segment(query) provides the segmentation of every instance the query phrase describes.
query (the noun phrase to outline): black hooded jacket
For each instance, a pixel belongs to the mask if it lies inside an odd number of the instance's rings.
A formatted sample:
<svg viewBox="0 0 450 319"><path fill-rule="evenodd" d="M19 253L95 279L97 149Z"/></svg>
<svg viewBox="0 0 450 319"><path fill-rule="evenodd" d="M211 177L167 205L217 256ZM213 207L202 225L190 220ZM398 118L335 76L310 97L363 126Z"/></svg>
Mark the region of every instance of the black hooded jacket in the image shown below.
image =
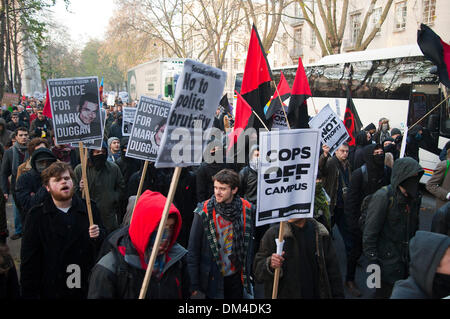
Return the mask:
<svg viewBox="0 0 450 319"><path fill-rule="evenodd" d="M357 134L356 139L356 147L354 153L353 160L353 162L351 158L350 161L352 165L353 170L355 170L362 166L364 163L364 148L365 146L370 144L370 141L367 141L367 132L365 131L361 131Z"/></svg>
<svg viewBox="0 0 450 319"><path fill-rule="evenodd" d="M409 250L411 258L411 261L409 269L410 275L406 280L397 281L392 292L391 299L428 299L434 297L433 286L433 281L436 273L436 269L439 265L443 256L450 245L450 236L423 231L417 231L416 235L411 241Z"/></svg>
<svg viewBox="0 0 450 319"><path fill-rule="evenodd" d="M32 169L25 173L19 176L16 186L16 198L17 200L16 205L18 205L22 214L22 218L24 221L29 210L33 207L42 203L48 193L46 189L42 184L41 175L36 168L36 161L41 158L45 157L52 158L56 161L56 156L52 152L52 151L46 148L38 148L33 154L31 161L31 165Z"/></svg>
<svg viewBox="0 0 450 319"><path fill-rule="evenodd" d="M399 184L408 189L404 182L415 178L417 192L419 181L424 172L423 168L413 159L409 157L405 157L394 162L390 184L388 188L379 189L373 196L368 206L366 219L363 234L363 251L365 255L370 261L370 263L378 263L381 267L381 280L388 283L393 284L398 280L404 279L408 276L409 253L408 249L410 240L418 229L419 223L419 213L421 202L421 197L420 193L406 197L399 189Z"/></svg>
<svg viewBox="0 0 450 319"><path fill-rule="evenodd" d="M356 169L352 174L345 208L345 212L349 229L354 232L360 232L358 222L361 213L360 209L363 198L371 194L372 194L382 187L390 183L391 173L391 168L384 166L377 166L374 162L373 153L376 147L376 144L371 144L364 147L364 160L367 173L368 182L364 182L364 177L363 168Z"/></svg>
<svg viewBox="0 0 450 319"><path fill-rule="evenodd" d="M406 156L414 158L415 160L419 162L419 145L420 141L418 141L415 137L418 132L421 131L423 132L423 127L420 125L416 125L408 132L406 148L405 152Z"/></svg>

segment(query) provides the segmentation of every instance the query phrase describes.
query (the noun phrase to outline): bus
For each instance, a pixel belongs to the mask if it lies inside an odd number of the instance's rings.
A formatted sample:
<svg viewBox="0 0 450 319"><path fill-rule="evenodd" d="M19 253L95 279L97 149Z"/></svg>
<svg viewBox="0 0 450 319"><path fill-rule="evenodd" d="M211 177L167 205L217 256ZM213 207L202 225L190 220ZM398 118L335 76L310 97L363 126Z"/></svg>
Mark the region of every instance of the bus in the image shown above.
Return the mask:
<svg viewBox="0 0 450 319"><path fill-rule="evenodd" d="M390 128L399 128L403 134L406 126L410 127L436 106L440 102L444 99L444 92L441 88L435 65L425 58L417 44L405 46L355 52L326 56L317 62L304 66L313 97L308 99L308 115L313 116L325 106L329 105L343 120L346 106L346 91L351 82L352 99L364 127L371 123L378 127L379 118L385 117L389 119ZM439 160L439 154L441 150L450 139L450 121L449 117L450 107L448 100L426 117L418 123L424 127L419 153L420 164L426 170L420 182L425 184L432 174ZM272 69L274 82L278 83L281 70L292 88L298 65ZM235 88L239 93L241 87L243 72L236 73Z"/></svg>

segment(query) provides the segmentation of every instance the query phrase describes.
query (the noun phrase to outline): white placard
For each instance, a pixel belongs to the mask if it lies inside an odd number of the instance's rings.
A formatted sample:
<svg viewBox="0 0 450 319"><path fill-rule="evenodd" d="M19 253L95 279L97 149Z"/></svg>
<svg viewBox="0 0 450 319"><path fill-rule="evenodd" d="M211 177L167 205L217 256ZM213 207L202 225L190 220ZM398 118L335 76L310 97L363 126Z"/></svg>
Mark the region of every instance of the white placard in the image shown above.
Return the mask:
<svg viewBox="0 0 450 319"><path fill-rule="evenodd" d="M155 167L181 167L197 165L202 162L204 145L208 141L203 138L203 133L211 128L216 111L223 94L224 87L226 82L226 72L193 60L186 59L182 73L177 83L175 94L162 140Z"/></svg>
<svg viewBox="0 0 450 319"><path fill-rule="evenodd" d="M346 141L349 137L349 135L344 124L340 119L336 113L331 109L330 105L327 104L320 112L309 121L309 126L320 130L322 143L327 145L330 149L330 154L333 155L340 145Z"/></svg>
<svg viewBox="0 0 450 319"><path fill-rule="evenodd" d="M122 114L123 118L122 123L122 135L125 136L130 136L134 121L137 108L133 107L123 107L122 110Z"/></svg>
<svg viewBox="0 0 450 319"><path fill-rule="evenodd" d="M318 166L320 143L320 132L316 129L295 129L260 133L260 166L258 170L258 177L256 226L284 221L294 218L306 218L313 217L315 188Z"/></svg>

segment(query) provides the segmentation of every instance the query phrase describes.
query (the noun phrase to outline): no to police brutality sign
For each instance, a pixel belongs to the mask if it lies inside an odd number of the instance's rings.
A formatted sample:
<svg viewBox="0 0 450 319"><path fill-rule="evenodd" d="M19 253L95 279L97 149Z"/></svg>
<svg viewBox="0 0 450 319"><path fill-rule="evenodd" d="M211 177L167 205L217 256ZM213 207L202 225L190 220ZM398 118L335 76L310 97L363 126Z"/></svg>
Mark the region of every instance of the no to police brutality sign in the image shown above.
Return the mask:
<svg viewBox="0 0 450 319"><path fill-rule="evenodd" d="M167 118L169 114L171 103L166 101L159 100L144 96L141 96L135 114L130 137L127 148L126 156L142 160L146 160L154 162L156 159L163 134L166 126Z"/></svg>
<svg viewBox="0 0 450 319"><path fill-rule="evenodd" d="M345 126L336 113L334 113L330 106L327 104L318 114L309 121L309 127L319 129L321 134L321 139L323 143L330 147L330 154L333 155L335 151L339 148L341 144L345 142L349 137L348 133Z"/></svg>
<svg viewBox="0 0 450 319"><path fill-rule="evenodd" d="M54 131L57 144L76 143L81 141L92 140L103 138L103 127L99 108L100 102L99 98L98 77L83 77L81 78L51 79L47 82L48 85Z"/></svg>
<svg viewBox="0 0 450 319"><path fill-rule="evenodd" d="M313 217L315 188L318 165L320 142L320 134L318 129L295 129L260 133L260 166L258 172L257 205L256 226L284 221L294 218L302 218Z"/></svg>
<svg viewBox="0 0 450 319"><path fill-rule="evenodd" d="M213 121L219 102L222 97L226 79L226 72L208 65L188 59L184 62L184 67L177 83L174 100L171 107L167 122L167 127L164 134L155 167L182 167L200 164L202 160L204 147L203 132L211 128Z"/></svg>

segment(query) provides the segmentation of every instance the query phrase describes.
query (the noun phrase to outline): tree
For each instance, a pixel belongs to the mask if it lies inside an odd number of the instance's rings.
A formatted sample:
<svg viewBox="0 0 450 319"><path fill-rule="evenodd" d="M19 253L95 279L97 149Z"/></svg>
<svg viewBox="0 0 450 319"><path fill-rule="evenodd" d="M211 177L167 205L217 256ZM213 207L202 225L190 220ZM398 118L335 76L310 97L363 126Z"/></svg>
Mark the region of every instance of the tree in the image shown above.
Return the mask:
<svg viewBox="0 0 450 319"><path fill-rule="evenodd" d="M265 0L264 4L261 4L255 1L241 0L243 4L243 9L245 14L248 32L250 34L253 23L258 27L263 25L262 33L260 33L262 44L266 52L269 51L276 37L279 28L282 23L282 19L283 12L287 6L291 4L294 1L280 0L269 0Z"/></svg>
<svg viewBox="0 0 450 319"><path fill-rule="evenodd" d="M338 0L295 0L300 4L304 19L314 31L318 40L323 56L340 53L342 45L346 24L349 5L349 0L339 0L341 4L339 12L341 17L338 19ZM354 47L355 51L365 50L378 32L385 20L392 4L393 0L388 0L384 7L383 11L378 22L373 30L369 33L364 40L364 36L367 30L368 22L373 12L378 0L371 0L370 4L367 10L356 41ZM323 26L323 30L320 30L320 25L316 18L316 10L319 10L320 21Z"/></svg>

